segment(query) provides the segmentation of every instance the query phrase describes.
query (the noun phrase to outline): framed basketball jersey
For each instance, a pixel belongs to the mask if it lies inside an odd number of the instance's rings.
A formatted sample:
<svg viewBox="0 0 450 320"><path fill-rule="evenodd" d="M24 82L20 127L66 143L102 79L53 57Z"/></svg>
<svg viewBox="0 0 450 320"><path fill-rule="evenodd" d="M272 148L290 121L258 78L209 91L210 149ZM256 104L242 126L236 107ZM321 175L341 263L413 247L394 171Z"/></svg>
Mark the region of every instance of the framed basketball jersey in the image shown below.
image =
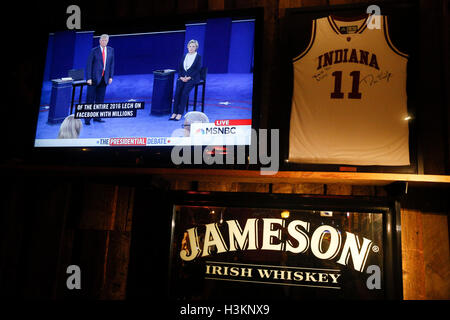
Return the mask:
<svg viewBox="0 0 450 320"><path fill-rule="evenodd" d="M387 16L366 15L354 18L340 18L332 15L312 20L311 39L306 49L293 59L293 91L291 109L289 140L289 162L327 164L372 165L389 166L405 166L410 164L408 119L406 85L408 55L398 50L390 39ZM371 28L372 19L377 19L378 24L376 28Z"/></svg>

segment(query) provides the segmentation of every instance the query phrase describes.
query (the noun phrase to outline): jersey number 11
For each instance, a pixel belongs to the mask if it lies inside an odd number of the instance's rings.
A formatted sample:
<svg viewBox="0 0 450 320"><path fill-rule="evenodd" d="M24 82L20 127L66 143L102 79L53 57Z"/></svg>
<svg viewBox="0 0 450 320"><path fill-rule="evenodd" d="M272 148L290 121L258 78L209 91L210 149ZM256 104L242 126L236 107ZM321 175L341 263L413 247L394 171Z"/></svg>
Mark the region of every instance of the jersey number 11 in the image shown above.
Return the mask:
<svg viewBox="0 0 450 320"><path fill-rule="evenodd" d="M331 93L330 97L333 99L343 99L345 94L341 91L342 87L342 71L335 71L331 74L335 79L334 88L334 92ZM352 78L353 78L352 83L352 91L348 93L348 98L351 99L361 99L362 94L359 91L360 75L360 71L353 71L349 73Z"/></svg>

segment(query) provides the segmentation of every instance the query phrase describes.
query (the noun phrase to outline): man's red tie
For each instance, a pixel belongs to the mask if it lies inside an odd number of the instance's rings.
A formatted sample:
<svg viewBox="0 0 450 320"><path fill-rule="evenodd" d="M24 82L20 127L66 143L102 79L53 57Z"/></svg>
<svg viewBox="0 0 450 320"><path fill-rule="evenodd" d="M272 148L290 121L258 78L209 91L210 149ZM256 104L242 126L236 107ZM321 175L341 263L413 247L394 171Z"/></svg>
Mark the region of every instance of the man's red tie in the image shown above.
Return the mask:
<svg viewBox="0 0 450 320"><path fill-rule="evenodd" d="M103 46L102 50L103 66L102 77L104 76L105 64L105 49Z"/></svg>

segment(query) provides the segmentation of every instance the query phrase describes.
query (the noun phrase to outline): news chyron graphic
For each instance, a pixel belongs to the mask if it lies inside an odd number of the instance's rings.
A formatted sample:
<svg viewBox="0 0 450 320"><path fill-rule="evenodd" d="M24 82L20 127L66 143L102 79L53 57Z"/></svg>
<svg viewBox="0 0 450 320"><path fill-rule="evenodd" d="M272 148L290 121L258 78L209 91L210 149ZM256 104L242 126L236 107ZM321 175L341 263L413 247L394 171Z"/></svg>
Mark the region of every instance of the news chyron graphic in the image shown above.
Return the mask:
<svg viewBox="0 0 450 320"><path fill-rule="evenodd" d="M184 125L179 129L175 129L170 136L148 137L111 137L87 139L74 138L62 139L51 139L36 141L37 146L69 146L97 146L101 147L130 146L195 146L218 145L249 145L252 136L251 119L237 119L233 120L219 120L212 123L193 123L190 125ZM215 123L229 123L226 125L218 125ZM95 116L103 113L94 112Z"/></svg>
<svg viewBox="0 0 450 320"><path fill-rule="evenodd" d="M47 51L34 147L115 147L132 146L143 147L189 145L215 145L218 141L233 145L250 145L251 139L253 83L254 19L234 19L230 18L206 19L202 22L191 23L187 21L181 22L184 27L161 32L117 33L101 33L94 30L83 31L74 29L49 34ZM230 34L224 35L224 30L228 30Z"/></svg>

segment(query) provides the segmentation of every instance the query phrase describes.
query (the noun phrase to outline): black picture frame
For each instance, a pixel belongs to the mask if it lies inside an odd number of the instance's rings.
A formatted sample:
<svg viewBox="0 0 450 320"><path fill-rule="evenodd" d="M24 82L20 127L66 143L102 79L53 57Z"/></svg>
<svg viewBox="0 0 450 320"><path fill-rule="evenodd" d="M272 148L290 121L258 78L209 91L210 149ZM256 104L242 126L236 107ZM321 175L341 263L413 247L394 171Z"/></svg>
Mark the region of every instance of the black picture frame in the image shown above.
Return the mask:
<svg viewBox="0 0 450 320"><path fill-rule="evenodd" d="M418 142L418 121L417 116L421 98L419 74L420 64L420 42L416 39L422 27L419 22L419 1L400 1L396 2L376 1L375 2L365 3L307 7L286 9L285 17L280 20L280 59L281 63L280 70L280 82L279 103L283 106L277 120L271 126L280 128L280 170L293 171L346 171L392 173L416 174L418 170L419 151L417 146ZM287 162L289 151L289 130L293 75L292 66L292 59L306 48L311 38L311 26L312 20L332 14L342 17L352 17L364 15L369 5L376 5L380 7L382 15L388 15L389 31L395 45L401 50L409 55L407 67L407 104L408 114L413 117L409 124L409 136L410 166L381 166L337 164L316 164Z"/></svg>
<svg viewBox="0 0 450 320"><path fill-rule="evenodd" d="M385 293L385 300L399 300L403 299L401 256L401 232L400 209L399 201L393 198L356 197L352 196L332 196L277 194L210 192L178 191L159 191L144 189L137 193L133 224L132 239L130 255L130 269L127 288L127 297L131 299L145 299L149 293L145 290L151 286L165 295L160 296L161 301L176 301L170 289L173 284L171 276L172 256L172 248L174 224L174 206L179 205L214 206L254 208L310 209L328 211L374 212L383 214L383 277L382 287ZM151 243L158 243L158 252L153 251ZM153 200L159 199L161 205L152 205ZM150 275L155 273L161 275L156 279ZM156 233L149 233L148 229L153 229ZM150 278L144 278L147 273Z"/></svg>

